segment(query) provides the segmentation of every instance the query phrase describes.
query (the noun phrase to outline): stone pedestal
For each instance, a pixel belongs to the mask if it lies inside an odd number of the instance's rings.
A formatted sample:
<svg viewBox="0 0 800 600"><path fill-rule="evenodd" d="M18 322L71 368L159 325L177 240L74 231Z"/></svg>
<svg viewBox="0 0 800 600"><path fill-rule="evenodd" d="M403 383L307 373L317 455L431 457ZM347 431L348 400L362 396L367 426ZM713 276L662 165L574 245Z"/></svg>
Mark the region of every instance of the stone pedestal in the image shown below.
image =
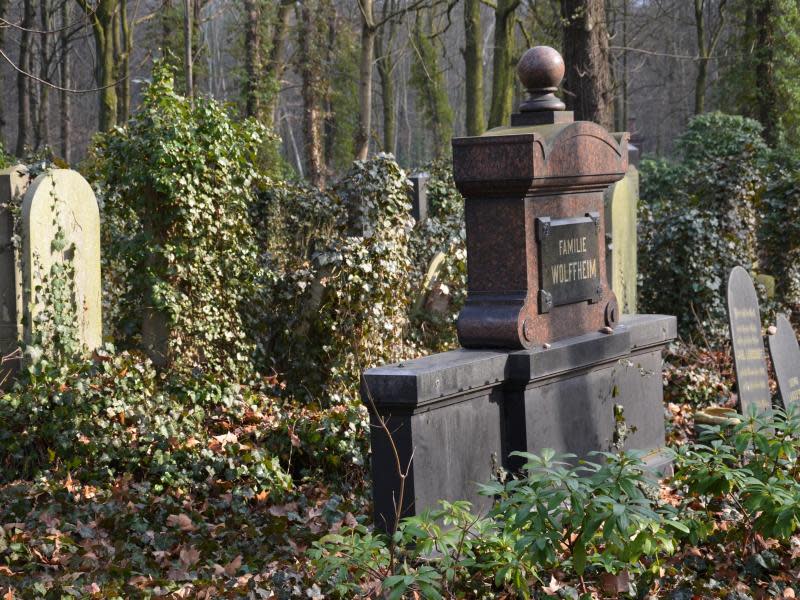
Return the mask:
<svg viewBox="0 0 800 600"><path fill-rule="evenodd" d="M653 471L670 467L664 452L664 421L662 401L662 348L676 336L676 319L670 316L634 315L621 318L616 290L622 290L626 308L635 305L635 273L627 276L629 287L611 283L625 264L613 246L635 246L635 201L618 200L616 191L604 205L608 187L622 179L628 169L628 134L612 134L593 122L576 121L554 94L564 73L564 62L553 48L537 47L523 54L517 72L528 94L508 127L497 127L480 136L453 139L454 180L465 201L467 260L467 299L456 324L463 349L366 371L362 391L374 425L387 425L371 428L375 525L392 530L398 504L404 515L417 514L441 501L469 500L481 511L492 501L478 494L478 487L500 470L516 472L523 461L510 455L516 451L538 453L547 448L582 458L594 451L643 450ZM409 470L401 503L397 457L402 471ZM624 255L635 262L635 251Z"/></svg>
<svg viewBox="0 0 800 600"><path fill-rule="evenodd" d="M665 433L662 400L662 350L676 335L676 319L668 315L626 315L612 334L590 333L553 343L551 347L517 351L470 350L462 349L365 371L363 397L368 404L367 387L378 412L386 418L404 470L410 464L404 497L404 516L416 514L442 500L470 500L478 510L487 509L492 499L478 495L478 484L488 482L500 467L514 472L521 465L508 455L513 451L539 452L546 448L583 457L596 450L613 450L617 443L615 414L620 406L629 434L621 447L645 451L652 468L662 471L668 464L662 453ZM390 441L383 429L372 427L372 468L376 526L392 527L399 490L396 462Z"/></svg>

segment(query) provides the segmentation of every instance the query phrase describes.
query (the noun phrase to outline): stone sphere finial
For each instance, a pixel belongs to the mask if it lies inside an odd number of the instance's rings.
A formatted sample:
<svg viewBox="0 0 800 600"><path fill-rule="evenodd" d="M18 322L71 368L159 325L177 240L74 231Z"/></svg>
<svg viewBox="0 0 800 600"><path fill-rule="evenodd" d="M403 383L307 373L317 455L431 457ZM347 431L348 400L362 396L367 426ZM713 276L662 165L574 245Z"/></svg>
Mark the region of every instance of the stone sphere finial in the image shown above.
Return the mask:
<svg viewBox="0 0 800 600"><path fill-rule="evenodd" d="M558 51L548 46L537 46L526 51L518 62L517 69L517 74L527 93L527 98L519 107L520 112L549 111L563 111L566 105L554 95L565 73L565 67L563 59Z"/></svg>

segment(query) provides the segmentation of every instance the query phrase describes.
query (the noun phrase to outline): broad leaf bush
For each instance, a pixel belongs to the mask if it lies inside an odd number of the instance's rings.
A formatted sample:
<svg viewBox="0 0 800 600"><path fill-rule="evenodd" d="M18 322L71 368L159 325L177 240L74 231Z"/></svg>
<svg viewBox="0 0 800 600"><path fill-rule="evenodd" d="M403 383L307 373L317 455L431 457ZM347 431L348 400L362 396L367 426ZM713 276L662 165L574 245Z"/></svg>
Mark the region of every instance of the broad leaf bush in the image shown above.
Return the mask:
<svg viewBox="0 0 800 600"><path fill-rule="evenodd" d="M580 461L576 466L564 461L572 456L557 457L549 449L540 455L519 454L526 459L523 476L505 483L495 482L482 486L482 493L497 499L486 518L472 514L468 502L442 503L440 508L403 521L391 536L377 534L360 525L344 533L325 536L308 552L327 591L343 598L359 596L401 598L415 593L424 598L457 597L492 597L504 593L521 598L529 598L542 573L556 569L568 571L579 577L606 573L658 571L659 558L675 552L676 536L689 533L671 507L658 501L657 487L646 477L644 464L635 455L607 453L598 456L603 462Z"/></svg>
<svg viewBox="0 0 800 600"><path fill-rule="evenodd" d="M724 507L739 526L718 533L738 541L741 555L745 557L756 550L756 534L785 542L800 529L800 462L800 414L794 406L789 412L778 411L761 415L752 414L744 418L736 426L705 428L698 442L679 448L677 455L677 469L674 484L685 487L688 494L684 513L693 525L691 538L694 543L714 532L713 512Z"/></svg>
<svg viewBox="0 0 800 600"><path fill-rule="evenodd" d="M300 184L263 189L253 210L266 272L271 275L264 292L267 298L259 344L259 366L282 373L290 392L318 403L338 403L355 398L360 370L379 364L410 358L451 346L455 343L455 319L467 287L461 200L447 172L440 168L433 172L431 198L434 209L427 220L416 225L410 215L410 181L390 155L379 155L368 161L357 161L337 185L323 192ZM440 251L446 256L435 279L436 292L448 296L443 314L426 310L424 301L430 291L422 286L430 261Z"/></svg>

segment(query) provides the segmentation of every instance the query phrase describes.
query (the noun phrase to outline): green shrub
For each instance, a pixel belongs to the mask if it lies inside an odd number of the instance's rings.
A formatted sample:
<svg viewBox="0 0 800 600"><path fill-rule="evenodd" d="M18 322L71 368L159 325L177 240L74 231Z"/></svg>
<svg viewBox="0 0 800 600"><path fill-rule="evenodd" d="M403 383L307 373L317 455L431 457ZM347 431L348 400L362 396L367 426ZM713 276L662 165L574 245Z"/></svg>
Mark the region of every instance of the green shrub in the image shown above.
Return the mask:
<svg viewBox="0 0 800 600"><path fill-rule="evenodd" d="M709 113L694 118L676 144L681 158L677 165L660 160L644 160L641 166L642 196L640 222L640 305L644 312L678 313L680 332L692 340L713 342L725 338L727 331L724 298L728 274L733 266L754 267L758 255L756 238L759 202L765 182L765 163L767 148L760 136L761 126L754 120L718 113Z"/></svg>
<svg viewBox="0 0 800 600"><path fill-rule="evenodd" d="M261 175L253 166L258 164L259 152L270 136L255 120L236 121L221 104L200 97L193 102L175 93L172 75L164 64L154 66L153 82L146 88L141 108L126 125L99 136L94 150L93 163L94 177L103 205L104 273L111 285L107 300L111 332L119 344L129 347L143 344L143 319L155 324L153 355L171 367L233 373L246 371L251 358L253 341L248 333L248 311L260 311L256 284L262 276L249 214L253 184Z"/></svg>
<svg viewBox="0 0 800 600"><path fill-rule="evenodd" d="M448 170L439 165L432 170L430 193L433 214L425 221L415 225L410 215L410 181L389 155L379 155L367 161L357 162L333 189L322 191L302 185L268 187L263 190L252 212L267 279L264 292L268 299L258 344L261 368L277 370L286 380L289 392L319 402L339 402L356 396L360 370L378 364L400 360L452 346L455 342L454 322L466 291L466 273L462 203ZM439 251L446 255L433 284L446 298L446 308L440 312L427 311L423 300L430 291L422 286L430 262Z"/></svg>
<svg viewBox="0 0 800 600"><path fill-rule="evenodd" d="M685 486L688 493L684 514L691 518L692 528L691 543L696 543L714 531L714 513L723 502L733 514L732 518L738 525L722 534L739 542L741 555L745 557L754 552L756 534L787 543L800 527L800 491L798 455L800 451L800 413L794 409L785 413L780 411L770 414L749 416L733 427L708 427L704 431L699 442L678 448L675 486ZM701 508L693 508L699 500Z"/></svg>
<svg viewBox="0 0 800 600"><path fill-rule="evenodd" d="M780 304L787 305L793 310L800 308L800 157L795 150L784 147L774 152L770 163L769 180L764 196L764 213L761 237L766 272L775 278L776 299Z"/></svg>
<svg viewBox="0 0 800 600"><path fill-rule="evenodd" d="M541 456L522 454L527 460L523 477L505 483L495 482L482 487L482 493L498 499L486 518L471 515L468 502L441 503L441 508L402 521L392 537L376 534L360 525L344 533L325 536L308 552L317 569L317 576L329 592L340 597L352 597L368 589L381 590L389 598L400 598L415 591L424 598L457 597L467 593L472 597L493 597L502 592L529 599L534 585L543 571L556 569L576 575L644 571L663 555L675 551L675 533L688 533L669 507L660 505L644 472L644 464L630 454L602 454L603 463L580 462L576 467L556 459L552 451L544 451Z"/></svg>
<svg viewBox="0 0 800 600"><path fill-rule="evenodd" d="M126 474L149 481L159 489L196 489L218 480L235 483L237 488L278 493L291 485L291 481L267 439L273 428L245 428L246 423L258 422L274 399L239 385L215 382L208 377L176 380L165 379L154 370L151 363L128 353L98 352L98 361L73 362L69 367L41 358L28 369L14 388L0 398L0 417L5 425L0 432L0 481L34 477L43 470L57 467L71 470L83 481L104 481Z"/></svg>

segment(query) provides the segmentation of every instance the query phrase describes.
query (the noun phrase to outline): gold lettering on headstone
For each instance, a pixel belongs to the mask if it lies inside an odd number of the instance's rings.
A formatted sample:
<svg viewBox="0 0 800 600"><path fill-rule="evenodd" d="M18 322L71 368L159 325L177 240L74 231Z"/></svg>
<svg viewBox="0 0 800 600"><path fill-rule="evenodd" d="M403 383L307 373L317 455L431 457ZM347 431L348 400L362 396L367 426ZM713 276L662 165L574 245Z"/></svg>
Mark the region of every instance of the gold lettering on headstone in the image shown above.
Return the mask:
<svg viewBox="0 0 800 600"><path fill-rule="evenodd" d="M744 391L751 392L760 396L768 402L769 392L763 356L763 342L760 329L757 325L759 317L755 309L732 307L733 317L732 321L735 332L736 346L738 346L737 359L737 376L739 388Z"/></svg>

